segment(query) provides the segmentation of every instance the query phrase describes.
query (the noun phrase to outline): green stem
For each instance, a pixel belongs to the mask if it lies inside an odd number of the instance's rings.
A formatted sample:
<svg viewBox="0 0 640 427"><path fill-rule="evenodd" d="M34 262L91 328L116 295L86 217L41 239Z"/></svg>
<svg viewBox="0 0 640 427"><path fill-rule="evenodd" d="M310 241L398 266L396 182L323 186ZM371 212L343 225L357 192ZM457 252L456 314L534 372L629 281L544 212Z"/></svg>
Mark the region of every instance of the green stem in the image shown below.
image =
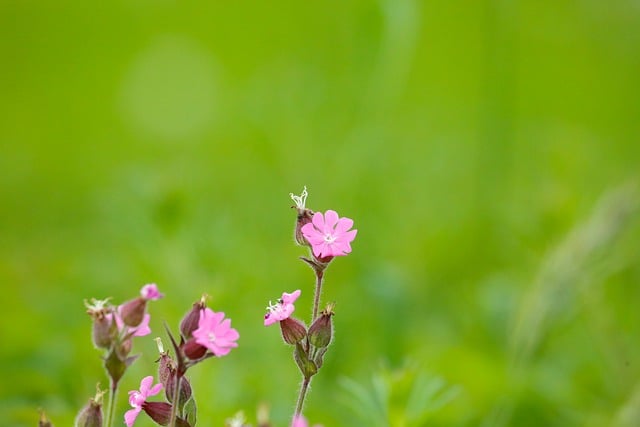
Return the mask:
<svg viewBox="0 0 640 427"><path fill-rule="evenodd" d="M113 423L113 415L115 407L115 397L117 393L118 383L111 380L110 383L110 393L108 403L106 423L106 427L111 427Z"/></svg>
<svg viewBox="0 0 640 427"><path fill-rule="evenodd" d="M304 402L308 389L311 379L311 377L307 378L305 376L302 383L297 401L296 407L294 415L294 419L301 415Z"/></svg>
<svg viewBox="0 0 640 427"><path fill-rule="evenodd" d="M176 379L174 382L173 399L169 427L175 427L176 423L177 413L177 408L179 404L180 398L179 394L180 388L180 383L182 379L182 375L179 375L176 371Z"/></svg>
<svg viewBox="0 0 640 427"><path fill-rule="evenodd" d="M314 269L316 274L316 278L314 298L314 303L313 308L312 319L311 324L315 321L318 316L318 312L320 303L320 298L323 281L323 274L324 276L323 270L318 269Z"/></svg>

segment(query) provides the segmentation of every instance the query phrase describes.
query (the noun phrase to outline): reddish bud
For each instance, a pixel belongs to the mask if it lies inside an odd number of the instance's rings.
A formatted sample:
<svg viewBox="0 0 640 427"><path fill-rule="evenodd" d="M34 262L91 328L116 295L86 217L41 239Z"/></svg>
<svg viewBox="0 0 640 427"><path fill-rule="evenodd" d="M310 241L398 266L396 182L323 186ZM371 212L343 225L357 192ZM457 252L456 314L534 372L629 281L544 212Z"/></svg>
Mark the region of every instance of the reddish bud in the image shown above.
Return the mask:
<svg viewBox="0 0 640 427"><path fill-rule="evenodd" d="M204 296L199 302L194 303L191 309L183 318L180 324L180 331L181 335L185 341L189 340L192 336L193 331L195 331L198 327L198 326L202 308L203 310L206 306L205 299Z"/></svg>
<svg viewBox="0 0 640 427"><path fill-rule="evenodd" d="M197 360L201 358L206 354L207 348L197 343L195 339L191 339L184 344L183 349L185 356L192 360Z"/></svg>
<svg viewBox="0 0 640 427"><path fill-rule="evenodd" d="M333 332L332 327L332 321L331 319L334 314L333 309L333 305L329 305L313 323L309 329L309 340L310 344L317 348L324 348L328 346L331 341Z"/></svg>
<svg viewBox="0 0 640 427"><path fill-rule="evenodd" d="M168 382L169 384L169 378L175 374L176 370L176 364L167 353L161 353L159 361L158 372L158 378L164 389L167 394L169 391Z"/></svg>
<svg viewBox="0 0 640 427"><path fill-rule="evenodd" d="M120 316L124 324L131 327L135 327L139 326L143 319L145 313L147 300L141 297L139 297L125 303L120 306Z"/></svg>
<svg viewBox="0 0 640 427"><path fill-rule="evenodd" d="M306 337L307 333L306 327L300 320L290 317L289 317L279 322L282 334L284 341L288 344L293 345L299 342Z"/></svg>
<svg viewBox="0 0 640 427"><path fill-rule="evenodd" d="M105 392L98 389L95 397L90 399L88 403L79 413L75 421L75 427L103 427L102 397Z"/></svg>
<svg viewBox="0 0 640 427"><path fill-rule="evenodd" d="M187 401L191 398L192 394L192 390L189 382L187 378L183 376L180 381L179 398L177 403L179 409L182 409ZM169 377L166 389L166 395L169 402L176 404L173 394L174 394L175 382L177 381L176 374Z"/></svg>
<svg viewBox="0 0 640 427"><path fill-rule="evenodd" d="M172 407L169 403L163 402L143 402L142 408L149 417L158 424L164 426L168 426L171 421L171 413ZM176 427L190 427L190 424L183 419L177 416L175 424Z"/></svg>

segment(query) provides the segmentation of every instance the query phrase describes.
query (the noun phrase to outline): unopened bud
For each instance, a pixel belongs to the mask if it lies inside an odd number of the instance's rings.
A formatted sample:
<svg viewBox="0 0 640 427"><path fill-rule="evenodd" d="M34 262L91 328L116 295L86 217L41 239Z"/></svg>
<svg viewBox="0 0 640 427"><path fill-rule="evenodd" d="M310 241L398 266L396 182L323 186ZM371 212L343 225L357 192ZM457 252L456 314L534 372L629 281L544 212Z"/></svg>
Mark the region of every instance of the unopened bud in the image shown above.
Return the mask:
<svg viewBox="0 0 640 427"><path fill-rule="evenodd" d="M197 343L195 339L191 339L184 344L183 349L185 356L192 360L197 360L201 358L206 354L207 348Z"/></svg>
<svg viewBox="0 0 640 427"><path fill-rule="evenodd" d="M103 427L102 397L105 392L98 389L95 397L90 399L86 406L80 411L75 421L75 427Z"/></svg>
<svg viewBox="0 0 640 427"><path fill-rule="evenodd" d="M142 297L139 297L124 303L120 306L119 310L120 316L124 324L131 327L138 327L143 320L146 308L147 300Z"/></svg>
<svg viewBox="0 0 640 427"><path fill-rule="evenodd" d="M334 314L332 304L330 304L313 323L309 329L309 340L310 344L317 348L324 348L328 346L332 338L332 321L331 319Z"/></svg>
<svg viewBox="0 0 640 427"><path fill-rule="evenodd" d="M168 426L171 421L171 415L172 405L168 403L164 402L145 402L142 404L142 408L149 417L158 424L164 426ZM176 427L190 427L189 423L180 417L176 417L175 424Z"/></svg>
<svg viewBox="0 0 640 427"><path fill-rule="evenodd" d="M161 425L165 426L169 424L171 416L172 405L168 403L164 402L146 402L146 401L142 404L142 408L145 412L152 420Z"/></svg>
<svg viewBox="0 0 640 427"><path fill-rule="evenodd" d="M116 332L116 326L113 321L113 309L108 303L108 299L100 300L92 299L90 303L85 300L85 305L87 308L87 313L93 318L92 333L92 340L95 346L98 348L106 349L110 347Z"/></svg>
<svg viewBox="0 0 640 427"><path fill-rule="evenodd" d="M179 398L177 404L178 404L178 408L182 409L187 401L191 398L192 394L192 390L189 382L187 378L183 376L180 380ZM175 383L177 380L175 373L168 378L166 390L166 394L168 401L174 404L176 403L173 395L174 393Z"/></svg>
<svg viewBox="0 0 640 427"><path fill-rule="evenodd" d="M206 308L206 298L204 295L199 302L194 303L190 311L185 315L181 321L180 326L180 333L184 340L188 340L192 337L192 333L198 328L199 321L202 309Z"/></svg>
<svg viewBox="0 0 640 427"><path fill-rule="evenodd" d="M158 378L163 387L166 393L170 392L169 391L168 383L170 377L174 375L176 371L176 364L167 353L161 353L159 360L158 373Z"/></svg>
<svg viewBox="0 0 640 427"><path fill-rule="evenodd" d="M288 344L293 345L299 342L306 337L307 333L306 327L300 320L290 317L289 317L279 322L283 339Z"/></svg>
<svg viewBox="0 0 640 427"><path fill-rule="evenodd" d="M112 316L103 315L98 317L94 317L92 332L92 340L96 348L108 349L111 345L117 328L115 324L112 320Z"/></svg>

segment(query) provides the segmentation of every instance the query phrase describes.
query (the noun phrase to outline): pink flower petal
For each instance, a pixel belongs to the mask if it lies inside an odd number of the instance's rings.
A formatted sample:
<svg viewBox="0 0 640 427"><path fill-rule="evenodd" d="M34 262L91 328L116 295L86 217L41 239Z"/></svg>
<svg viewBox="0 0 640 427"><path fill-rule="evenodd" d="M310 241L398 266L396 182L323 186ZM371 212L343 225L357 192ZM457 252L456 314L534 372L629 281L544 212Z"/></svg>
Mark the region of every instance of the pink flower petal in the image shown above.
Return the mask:
<svg viewBox="0 0 640 427"><path fill-rule="evenodd" d="M140 387L140 394L146 399L147 395L148 397L148 392L153 382L153 376L146 376L141 380Z"/></svg>
<svg viewBox="0 0 640 427"><path fill-rule="evenodd" d="M128 427L132 427L137 417L141 410L141 408L135 408L127 411L124 416L125 423Z"/></svg>
<svg viewBox="0 0 640 427"><path fill-rule="evenodd" d="M322 232L323 231L325 226L325 222L323 214L320 212L315 212L312 218L312 223L318 231Z"/></svg>
<svg viewBox="0 0 640 427"><path fill-rule="evenodd" d="M339 219L339 217L336 211L332 210L327 210L324 215L324 224L325 228L322 232L328 233L333 232L334 228L337 223Z"/></svg>
<svg viewBox="0 0 640 427"><path fill-rule="evenodd" d="M339 235L344 233L348 231L348 230L352 228L354 223L352 219L344 217L339 219L336 225L335 230L335 234Z"/></svg>
<svg viewBox="0 0 640 427"><path fill-rule="evenodd" d="M295 292L289 293L284 292L282 295L282 299L283 303L288 304L292 304L298 299L301 294L301 290L296 290Z"/></svg>

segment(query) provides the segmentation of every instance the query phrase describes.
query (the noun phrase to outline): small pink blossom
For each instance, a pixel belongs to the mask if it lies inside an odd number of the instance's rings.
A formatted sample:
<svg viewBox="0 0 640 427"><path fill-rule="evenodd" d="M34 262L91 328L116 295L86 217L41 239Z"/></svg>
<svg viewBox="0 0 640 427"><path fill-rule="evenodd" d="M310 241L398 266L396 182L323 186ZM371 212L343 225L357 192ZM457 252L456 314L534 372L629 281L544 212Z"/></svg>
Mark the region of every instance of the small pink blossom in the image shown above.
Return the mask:
<svg viewBox="0 0 640 427"><path fill-rule="evenodd" d="M148 300L153 301L158 300L164 297L164 294L158 291L157 284L153 283L151 284L147 284L143 286L140 292L141 296L144 300Z"/></svg>
<svg viewBox="0 0 640 427"><path fill-rule="evenodd" d="M147 376L141 380L140 389L129 391L129 402L133 409L127 411L124 416L125 424L129 427L133 425L136 419L148 397L156 395L161 391L163 387L161 383L152 386L153 382L153 376Z"/></svg>
<svg viewBox="0 0 640 427"><path fill-rule="evenodd" d="M225 315L222 311L217 313L208 308L206 308L201 311L197 329L193 331L192 335L197 343L205 347L209 350L216 356L223 356L229 353L231 349L237 347L237 341L239 337L239 333L230 326L231 320L223 318Z"/></svg>
<svg viewBox="0 0 640 427"><path fill-rule="evenodd" d="M332 210L327 210L324 215L320 212L316 212L312 218L312 222L304 225L301 229L303 235L311 245L314 256L321 258L348 255L352 250L350 244L355 238L358 230L350 230L353 226L353 220L345 217L339 218L338 213Z"/></svg>
<svg viewBox="0 0 640 427"><path fill-rule="evenodd" d="M284 292L280 300L279 299L275 305L270 303L267 309L268 311L264 318L264 325L267 326L271 325L279 321L282 321L290 317L295 310L294 303L301 294L301 290L297 290L292 293L288 293Z"/></svg>
<svg viewBox="0 0 640 427"><path fill-rule="evenodd" d="M306 419L301 415L297 415L299 416L294 417L291 427L308 427L308 424ZM322 427L321 425L317 424L313 426L316 427Z"/></svg>

